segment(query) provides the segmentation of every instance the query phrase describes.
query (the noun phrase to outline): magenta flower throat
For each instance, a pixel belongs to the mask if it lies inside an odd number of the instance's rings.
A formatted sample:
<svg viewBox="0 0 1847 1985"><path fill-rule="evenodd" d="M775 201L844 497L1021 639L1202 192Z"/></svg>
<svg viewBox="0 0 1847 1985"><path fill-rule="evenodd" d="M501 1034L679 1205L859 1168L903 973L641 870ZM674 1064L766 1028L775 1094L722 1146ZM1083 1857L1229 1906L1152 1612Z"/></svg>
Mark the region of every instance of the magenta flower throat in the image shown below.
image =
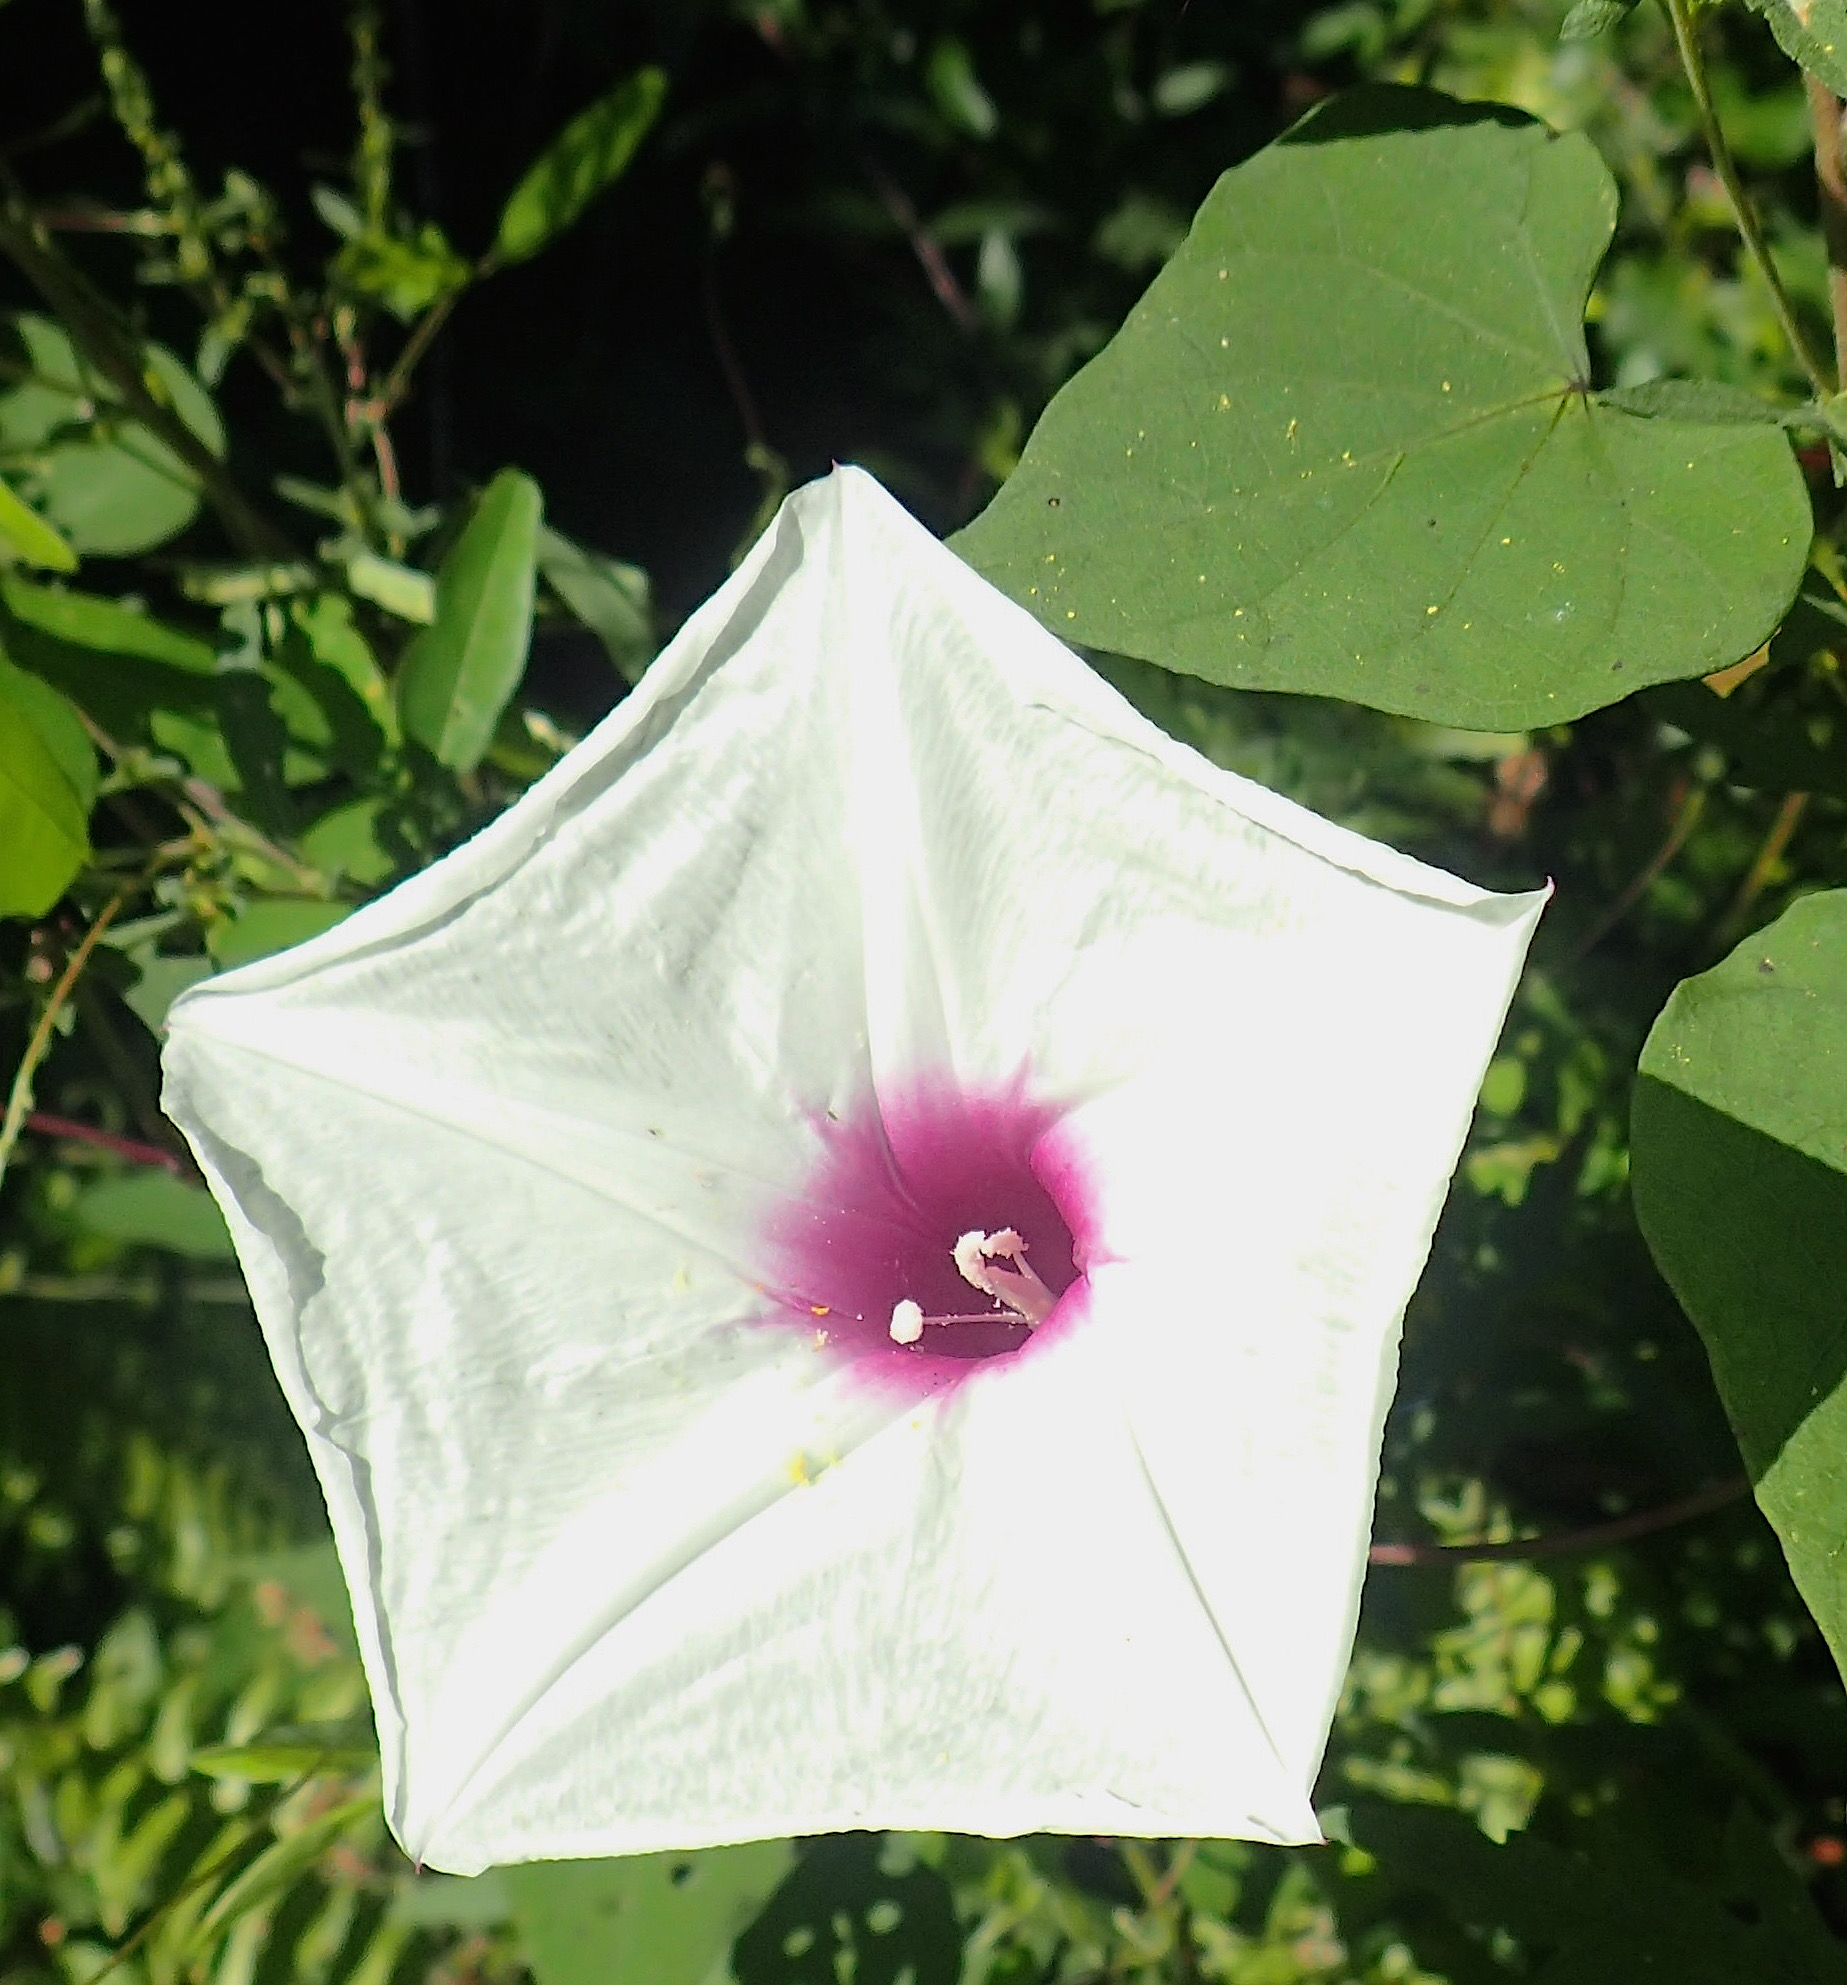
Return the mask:
<svg viewBox="0 0 1847 1985"><path fill-rule="evenodd" d="M881 1103L873 1097L820 1125L822 1151L795 1199L777 1214L768 1233L779 1315L873 1372L934 1390L984 1360L1014 1356L1043 1334L1061 1332L1080 1306L1094 1218L1084 1171L1056 1136L1061 1112L1026 1099L1022 1082L999 1093L965 1093L945 1078L916 1084Z"/></svg>

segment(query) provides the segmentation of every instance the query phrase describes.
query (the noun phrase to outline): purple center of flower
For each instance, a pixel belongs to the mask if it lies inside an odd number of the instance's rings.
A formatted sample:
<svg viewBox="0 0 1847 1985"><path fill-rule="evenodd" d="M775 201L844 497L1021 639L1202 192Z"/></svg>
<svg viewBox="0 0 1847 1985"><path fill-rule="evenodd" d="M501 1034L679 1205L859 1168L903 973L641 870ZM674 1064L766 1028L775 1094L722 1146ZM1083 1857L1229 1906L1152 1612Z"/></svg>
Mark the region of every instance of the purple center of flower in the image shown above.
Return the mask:
<svg viewBox="0 0 1847 1985"><path fill-rule="evenodd" d="M1058 1146L1059 1112L1026 1100L1019 1085L998 1094L969 1094L941 1081L918 1083L898 1098L871 1099L820 1126L822 1152L800 1192L777 1216L769 1234L779 1320L809 1330L817 1343L887 1376L936 1387L972 1370L973 1362L1015 1355L1037 1336L1060 1329L1083 1291L1084 1236L1092 1225L1089 1189L1075 1160Z"/></svg>

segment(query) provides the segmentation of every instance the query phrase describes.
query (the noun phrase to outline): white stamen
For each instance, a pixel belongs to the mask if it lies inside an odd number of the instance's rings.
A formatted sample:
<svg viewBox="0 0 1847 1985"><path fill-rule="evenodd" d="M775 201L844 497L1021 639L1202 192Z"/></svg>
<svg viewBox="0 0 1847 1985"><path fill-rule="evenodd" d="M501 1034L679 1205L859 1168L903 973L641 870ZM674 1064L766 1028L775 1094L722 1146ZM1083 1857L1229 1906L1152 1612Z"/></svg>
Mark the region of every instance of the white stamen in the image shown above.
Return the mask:
<svg viewBox="0 0 1847 1985"><path fill-rule="evenodd" d="M1015 1229L1007 1228L989 1234L973 1229L958 1238L952 1254L962 1278L1006 1307L1031 1327L1037 1325L1055 1306L1057 1298L1025 1261L1027 1245Z"/></svg>
<svg viewBox="0 0 1847 1985"><path fill-rule="evenodd" d="M894 1306L889 1325L889 1333L893 1341L902 1345L914 1344L921 1339L923 1328L923 1315L920 1305L909 1299L904 1299Z"/></svg>

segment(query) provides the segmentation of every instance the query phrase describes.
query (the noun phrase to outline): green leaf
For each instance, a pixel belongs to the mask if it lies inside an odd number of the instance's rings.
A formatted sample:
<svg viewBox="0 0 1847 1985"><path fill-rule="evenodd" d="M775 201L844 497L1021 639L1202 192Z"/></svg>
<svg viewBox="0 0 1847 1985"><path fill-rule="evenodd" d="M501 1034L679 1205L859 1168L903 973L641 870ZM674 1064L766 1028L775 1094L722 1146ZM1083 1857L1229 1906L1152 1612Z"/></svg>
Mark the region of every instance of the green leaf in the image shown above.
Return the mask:
<svg viewBox="0 0 1847 1985"><path fill-rule="evenodd" d="M498 717L523 675L530 640L541 496L535 482L510 468L494 477L436 576L436 618L407 648L397 684L403 730L454 771L470 770L488 749Z"/></svg>
<svg viewBox="0 0 1847 1985"><path fill-rule="evenodd" d="M1724 1837L1725 1866L1697 1884L1667 1867L1642 1841L1607 1822L1589 1824L1569 1846L1519 1832L1497 1846L1461 1813L1366 1802L1352 1816L1353 1837L1402 1888L1433 1893L1482 1946L1510 1940L1521 1956L1520 1974L1542 1985L1628 1985L1655 1979L1686 1985L1837 1985L1847 1978L1847 1958L1760 1826L1739 1810Z"/></svg>
<svg viewBox="0 0 1847 1985"><path fill-rule="evenodd" d="M543 578L580 623L597 636L615 667L631 683L636 682L655 650L648 576L639 568L583 548L546 525L538 534L537 563Z"/></svg>
<svg viewBox="0 0 1847 1985"><path fill-rule="evenodd" d="M154 1246L192 1260L230 1264L236 1259L230 1236L214 1201L205 1189L155 1168L97 1178L81 1191L72 1208L72 1219L85 1231L124 1243Z"/></svg>
<svg viewBox="0 0 1847 1985"><path fill-rule="evenodd" d="M1750 5L1765 18L1782 51L1805 70L1819 78L1836 96L1847 95L1847 0L1750 0Z"/></svg>
<svg viewBox="0 0 1847 1985"><path fill-rule="evenodd" d="M152 549L190 524L200 505L196 477L166 445L126 414L108 387L87 368L64 331L49 319L26 313L12 319L31 376L0 397L0 462L30 501L78 552L124 556ZM162 346L143 347L148 387L212 453L224 454L223 426L208 396L179 359Z"/></svg>
<svg viewBox="0 0 1847 1985"><path fill-rule="evenodd" d="M1575 0L1559 29L1559 40L1564 41L1593 39L1624 19L1633 11L1638 0Z"/></svg>
<svg viewBox="0 0 1847 1985"><path fill-rule="evenodd" d="M99 596L8 577L0 580L0 599L12 618L50 639L103 654L152 662L193 673L211 675L217 667L217 653L209 643L159 622L143 612Z"/></svg>
<svg viewBox="0 0 1847 1985"><path fill-rule="evenodd" d="M22 562L50 570L69 572L77 569L79 559L65 539L4 482L0 480L0 541L8 545Z"/></svg>
<svg viewBox="0 0 1847 1985"><path fill-rule="evenodd" d="M646 1979L649 1985L699 1985L731 1975L727 1961L732 1943L787 1874L791 1856L789 1844L781 1841L689 1852L586 1862L529 1864L503 1871L528 1960L539 1985L601 1985L609 1979Z"/></svg>
<svg viewBox="0 0 1847 1985"><path fill-rule="evenodd" d="M951 36L935 43L925 70L926 84L939 112L950 125L964 135L981 141L991 138L999 128L999 112L990 95L982 85L965 42Z"/></svg>
<svg viewBox="0 0 1847 1985"><path fill-rule="evenodd" d="M1805 488L1785 437L1769 428L1623 415L1589 396L1582 308L1615 219L1614 182L1586 138L1556 135L1516 112L1409 89L1371 88L1338 99L1217 183L1183 244L1112 342L1053 399L1012 478L954 546L1063 638L1230 685L1328 695L1471 729L1526 729L1567 719L1658 681L1709 673L1750 652L1772 631L1800 580L1812 531Z"/></svg>
<svg viewBox="0 0 1847 1985"><path fill-rule="evenodd" d="M78 767L62 720L69 718L68 705L11 663L0 658L0 899L0 916L38 917L51 908L88 860L88 797L73 775ZM95 762L89 754L87 789L95 791ZM90 750L79 727L76 742L87 756Z"/></svg>
<svg viewBox="0 0 1847 1985"><path fill-rule="evenodd" d="M159 1037L168 1011L180 994L213 974L213 962L196 954L168 956L157 951L152 941L135 945L124 953L137 970L137 982L122 994L124 1002L152 1034Z"/></svg>
<svg viewBox="0 0 1847 1985"><path fill-rule="evenodd" d="M914 1985L955 1985L962 1972L962 1936L948 1884L936 1869L921 1862L905 1837L861 1833L825 1837L811 1844L765 1909L738 1940L732 1959L738 1985L833 1985L842 1978L884 1982L908 1977Z"/></svg>
<svg viewBox="0 0 1847 1985"><path fill-rule="evenodd" d="M235 1779L248 1783L282 1783L309 1775L351 1775L371 1769L378 1764L378 1751L370 1714L326 1724L273 1726L249 1744L204 1746L189 1753L189 1768L206 1776Z"/></svg>
<svg viewBox="0 0 1847 1985"><path fill-rule="evenodd" d="M371 553L360 553L347 562L347 580L352 591L401 619L425 627L434 620L436 609L435 586L429 574Z"/></svg>
<svg viewBox="0 0 1847 1985"><path fill-rule="evenodd" d="M335 284L378 303L398 321L409 323L442 297L454 294L468 283L473 273L469 264L455 252L438 225L426 221L413 237L368 232L348 242L334 259L331 271Z"/></svg>
<svg viewBox="0 0 1847 1985"><path fill-rule="evenodd" d="M377 1795L367 1795L344 1802L310 1820L266 1848L222 1890L202 1916L187 1945L189 1955L197 1958L209 1950L217 1934L238 1919L279 1896L343 1835L379 1813Z"/></svg>
<svg viewBox="0 0 1847 1985"><path fill-rule="evenodd" d="M353 905L308 898L255 899L235 915L212 926L207 933L207 945L219 967L227 969L284 950L333 928L349 914Z"/></svg>
<svg viewBox="0 0 1847 1985"><path fill-rule="evenodd" d="M1746 939L1722 964L1676 988L1643 1047L1633 1108L1633 1191L1638 1218L1658 1266L1699 1331L1763 1511L1781 1539L1795 1579L1841 1666L1847 1670L1847 1569L1839 1545L1847 1520L1847 1317L1839 1293L1847 1284L1847 890L1803 897L1769 928Z"/></svg>
<svg viewBox="0 0 1847 1985"><path fill-rule="evenodd" d="M529 259L571 226L600 193L622 175L658 114L667 87L664 72L649 66L634 73L567 124L517 184L501 215L493 251L494 258L505 265Z"/></svg>

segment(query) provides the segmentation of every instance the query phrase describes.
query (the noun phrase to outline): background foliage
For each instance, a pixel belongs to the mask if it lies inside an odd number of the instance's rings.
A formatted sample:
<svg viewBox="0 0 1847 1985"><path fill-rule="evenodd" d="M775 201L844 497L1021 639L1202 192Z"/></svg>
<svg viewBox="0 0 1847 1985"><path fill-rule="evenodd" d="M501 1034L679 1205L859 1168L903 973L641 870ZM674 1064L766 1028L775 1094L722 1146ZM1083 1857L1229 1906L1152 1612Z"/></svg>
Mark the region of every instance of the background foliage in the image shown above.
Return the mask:
<svg viewBox="0 0 1847 1985"><path fill-rule="evenodd" d="M1831 1013L1841 968L1796 943L1847 877L1833 296L1808 89L1777 43L1831 10L1505 0L967 5L945 0L273 8L10 0L0 36L0 1069L16 1068L0 1148L0 1980L272 1981L892 1981L1208 1978L1239 1985L1432 1980L1826 1979L1847 1974L1847 1697L1739 1457L1803 1571L1804 1540L1769 1477L1794 1461L1793 1505L1833 1495L1831 1420L1787 1436L1835 1381L1843 1106L1787 1071L1825 1065L1826 1034L1761 1034L1758 995L1788 964ZM1609 652L1653 661L1557 720L1530 699L1448 709L1279 666L1234 688L1123 629L1081 628L1099 667L1176 736L1335 817L1498 888L1559 883L1408 1328L1359 1644L1318 1798L1331 1846L858 1837L448 1881L408 1869L382 1834L364 1696L305 1463L264 1364L224 1234L155 1103L159 1019L194 977L307 935L474 829L610 706L794 481L856 458L943 531L965 526L1009 476L1049 399L1119 327L1215 182L1333 90L1372 79L1515 107L1583 137L1581 184L1615 189L1614 246L1575 288L1549 389L1563 413L1752 460L1756 501L1722 468L1695 523L1817 537L1733 549L1754 614L1709 655L1640 621ZM1413 177L1368 222L1467 281L1495 241L1459 231L1440 185ZM1012 504L1081 426L1083 387L1042 430ZM1422 578L1391 542L1354 566L1383 600ZM1423 351L1419 324L1370 325L1388 384ZM1752 1347L1795 1316L1807 1330L1766 1383ZM1776 290L1740 241L1725 176L1741 182ZM1743 657L1783 619L1754 672L1672 681ZM1288 331L1281 365L1311 369L1313 325ZM1650 1260L1635 1203L1713 1357ZM1702 1261L1670 1229L1750 1243ZM1806 1596L1838 1635L1825 1567ZM1716 171L1702 108L1730 141Z"/></svg>

